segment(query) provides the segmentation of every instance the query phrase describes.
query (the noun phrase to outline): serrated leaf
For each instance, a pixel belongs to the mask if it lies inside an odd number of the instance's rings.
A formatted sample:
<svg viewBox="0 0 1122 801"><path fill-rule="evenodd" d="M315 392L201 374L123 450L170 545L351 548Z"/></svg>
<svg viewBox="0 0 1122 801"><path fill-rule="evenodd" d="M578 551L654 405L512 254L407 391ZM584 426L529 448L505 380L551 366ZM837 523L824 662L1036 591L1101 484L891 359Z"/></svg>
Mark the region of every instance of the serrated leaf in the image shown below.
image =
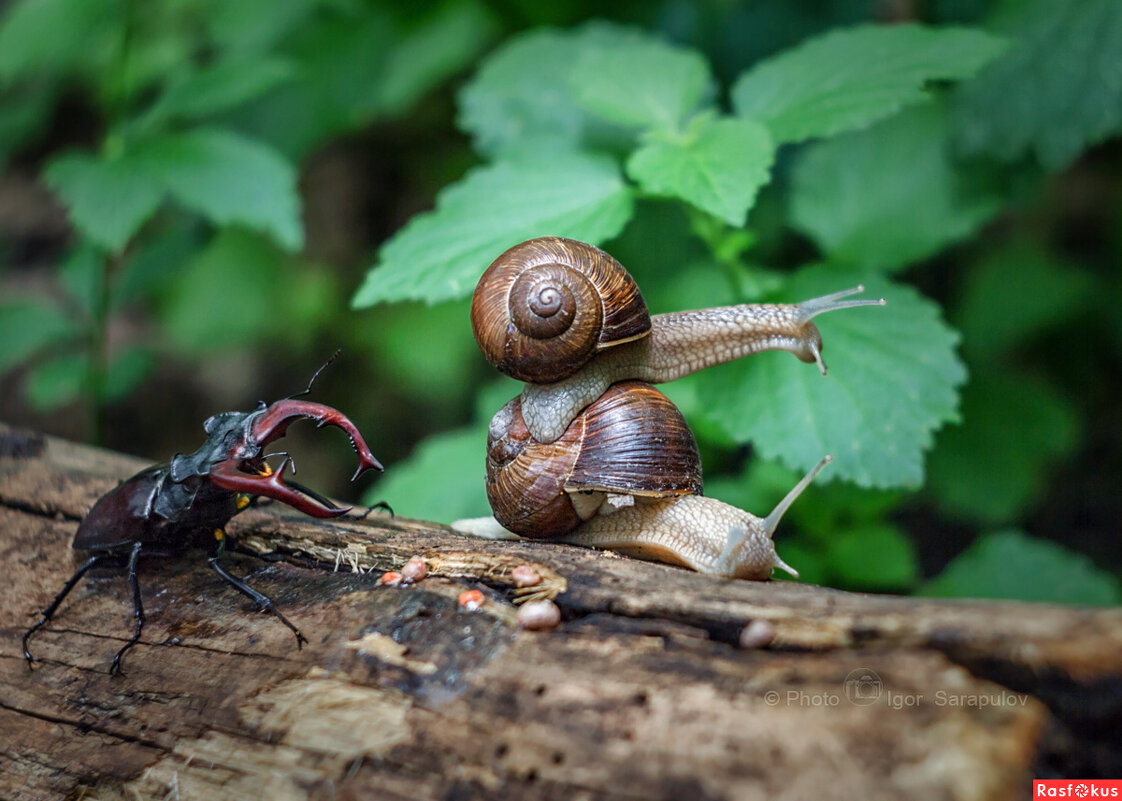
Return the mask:
<svg viewBox="0 0 1122 801"><path fill-rule="evenodd" d="M56 191L68 207L71 221L86 238L112 253L120 252L141 227L157 211L163 196L163 185L158 175L130 154L109 157L77 152L68 152L55 157L45 169L45 178L49 186Z"/></svg>
<svg viewBox="0 0 1122 801"><path fill-rule="evenodd" d="M889 25L866 25L827 33L769 59L745 72L734 84L732 98L737 114L766 123L778 143L796 142L862 128L928 98L926 87L932 81L960 80L971 76L1005 49L1004 41L979 30L951 27L937 29L914 24Z"/></svg>
<svg viewBox="0 0 1122 801"><path fill-rule="evenodd" d="M26 387L26 394L31 405L40 411L47 411L61 407L77 399L90 385L90 365L88 357L83 353L70 353L54 357L38 365L28 373Z"/></svg>
<svg viewBox="0 0 1122 801"><path fill-rule="evenodd" d="M970 184L968 175L958 169L948 154L946 114L938 103L912 109L870 129L807 146L794 167L791 206L792 225L808 234L831 259L870 268L891 269L914 263L971 234L1000 208L1002 200L995 192Z"/></svg>
<svg viewBox="0 0 1122 801"><path fill-rule="evenodd" d="M556 149L574 149L590 130L597 127L598 119L577 104L568 76L583 52L608 48L622 39L637 35L633 30L603 23L592 23L575 30L537 29L511 38L488 57L458 95L458 126L473 137L475 147L479 152L492 155L519 150L529 145L540 147L545 143Z"/></svg>
<svg viewBox="0 0 1122 801"><path fill-rule="evenodd" d="M989 255L966 272L961 300L952 314L952 319L963 335L964 350L974 359L994 359L1026 339L1079 313L1091 295L1092 277L1077 265L1059 261L1038 246L1027 243L1013 243Z"/></svg>
<svg viewBox="0 0 1122 801"><path fill-rule="evenodd" d="M580 54L568 75L577 104L608 121L621 125L675 131L702 100L711 79L708 66L702 54L650 37L629 36Z"/></svg>
<svg viewBox="0 0 1122 801"><path fill-rule="evenodd" d="M956 112L957 140L969 154L988 155L1011 162L1032 154L1047 168L1061 168L1087 147L1122 132L1122 5L1114 0L1074 0L1068 3L1051 0L1030 0L1010 4L994 27L1016 44L959 91Z"/></svg>
<svg viewBox="0 0 1122 801"><path fill-rule="evenodd" d="M396 464L366 495L364 502L369 505L381 501L388 502L398 515L450 523L456 519L489 515L490 511L485 492L485 477L486 425L434 435L422 441L407 459Z"/></svg>
<svg viewBox="0 0 1122 801"><path fill-rule="evenodd" d="M143 144L133 158L158 178L171 194L185 206L203 215L216 225L239 224L268 233L287 249L296 250L303 246L303 238L296 170L285 158L265 144L220 128L198 128L190 131L154 137Z"/></svg>
<svg viewBox="0 0 1122 801"><path fill-rule="evenodd" d="M502 252L520 241L542 235L566 236L595 244L617 235L632 214L633 195L612 160L575 154L558 154L549 159L498 163L472 170L463 180L440 191L434 211L417 215L382 248L377 262L352 300L356 308L387 301L422 300L431 303L469 296L483 270Z"/></svg>
<svg viewBox="0 0 1122 801"><path fill-rule="evenodd" d="M41 350L51 345L65 341L77 335L76 326L63 311L53 304L32 300L21 300L0 305L0 376L36 355Z"/></svg>
<svg viewBox="0 0 1122 801"><path fill-rule="evenodd" d="M949 513L992 524L1004 523L1035 507L1045 494L1048 467L1071 453L1079 443L1079 416L1073 406L1051 387L1030 376L992 369L977 374L962 394L962 425L948 428L939 435L937 445L928 462L929 486L936 504Z"/></svg>
<svg viewBox="0 0 1122 801"><path fill-rule="evenodd" d="M775 149L767 129L755 122L705 115L696 119L684 135L670 138L653 138L632 154L627 163L627 172L646 192L680 198L734 226L743 226L758 189L769 180Z"/></svg>
<svg viewBox="0 0 1122 801"><path fill-rule="evenodd" d="M227 60L193 73L189 73L170 85L154 106L150 116L156 119L172 118L194 119L226 111L261 95L290 79L293 74L293 66L286 61L271 57L261 57L249 60Z"/></svg>
<svg viewBox="0 0 1122 801"><path fill-rule="evenodd" d="M1116 578L1095 566L1088 557L1049 541L1030 537L1017 530L1005 530L984 535L949 564L942 573L923 587L922 595L938 597L964 597L1097 605L1116 605L1122 602L1122 591Z"/></svg>
<svg viewBox="0 0 1122 801"><path fill-rule="evenodd" d="M836 459L818 480L849 480L863 487L917 486L923 482L923 452L931 445L933 430L957 416L958 388L967 375L954 350L959 337L941 321L939 308L910 288L867 276L865 297L885 297L887 306L839 310L814 319L824 338L824 356L830 370L826 378L788 353L764 353L700 373L700 391L709 403L709 417L739 442L752 442L763 459L776 459L793 469L806 471L828 452ZM859 276L827 265L799 271L783 291L784 302L807 300L861 283Z"/></svg>

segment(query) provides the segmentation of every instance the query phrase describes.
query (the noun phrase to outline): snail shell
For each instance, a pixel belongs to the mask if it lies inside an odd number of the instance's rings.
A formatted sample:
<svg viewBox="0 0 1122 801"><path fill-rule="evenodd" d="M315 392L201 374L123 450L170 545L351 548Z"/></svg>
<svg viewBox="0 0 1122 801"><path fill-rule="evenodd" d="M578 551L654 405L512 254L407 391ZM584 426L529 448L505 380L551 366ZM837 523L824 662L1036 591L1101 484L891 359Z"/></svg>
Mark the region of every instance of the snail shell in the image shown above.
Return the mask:
<svg viewBox="0 0 1122 801"><path fill-rule="evenodd" d="M605 492L631 496L668 497L700 494L702 489L701 467L696 440L678 409L657 389L640 381L624 381L612 386L573 420L560 439L547 444L539 443L531 435L522 416L520 396L510 401L494 416L489 430L486 490L496 521L511 531L532 538L555 538L566 535L595 512L600 503L574 505L574 496Z"/></svg>
<svg viewBox="0 0 1122 801"><path fill-rule="evenodd" d="M576 373L596 351L645 336L651 329L650 316L637 285L622 265L608 254L586 243L557 237L541 237L514 246L496 259L482 275L472 299L471 318L474 335L486 358L500 371L524 382L551 383Z"/></svg>

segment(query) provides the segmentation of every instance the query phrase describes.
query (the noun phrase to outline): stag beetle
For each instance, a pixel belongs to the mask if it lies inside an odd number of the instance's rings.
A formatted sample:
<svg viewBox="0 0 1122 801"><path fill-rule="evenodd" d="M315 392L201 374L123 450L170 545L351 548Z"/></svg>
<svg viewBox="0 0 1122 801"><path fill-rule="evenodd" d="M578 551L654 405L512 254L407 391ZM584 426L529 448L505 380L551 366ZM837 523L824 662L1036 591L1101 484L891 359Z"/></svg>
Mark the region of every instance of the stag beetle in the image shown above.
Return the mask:
<svg viewBox="0 0 1122 801"><path fill-rule="evenodd" d="M298 484L284 481L284 473L294 460L286 453L264 455L266 445L284 436L289 424L301 418L344 429L360 461L352 481L369 469L383 470L354 425L345 415L330 406L294 399L309 393L316 378L334 360L335 356L315 372L305 391L268 405L261 401L253 412L226 412L212 416L203 424L207 439L197 451L145 469L100 498L80 524L71 547L78 551L91 553L23 637L23 654L30 668L34 660L28 648L29 637L50 621L62 602L89 570L101 562L127 567L136 623L132 638L116 653L109 673L121 674L121 657L138 642L145 621L137 574L140 555L170 557L199 546L211 551L208 564L222 579L279 619L296 635L298 648L308 640L264 595L225 570L219 562L226 548L225 526L233 516L247 507L255 496L273 498L316 518L338 517L350 510ZM274 472L265 460L272 456L284 456L281 466Z"/></svg>

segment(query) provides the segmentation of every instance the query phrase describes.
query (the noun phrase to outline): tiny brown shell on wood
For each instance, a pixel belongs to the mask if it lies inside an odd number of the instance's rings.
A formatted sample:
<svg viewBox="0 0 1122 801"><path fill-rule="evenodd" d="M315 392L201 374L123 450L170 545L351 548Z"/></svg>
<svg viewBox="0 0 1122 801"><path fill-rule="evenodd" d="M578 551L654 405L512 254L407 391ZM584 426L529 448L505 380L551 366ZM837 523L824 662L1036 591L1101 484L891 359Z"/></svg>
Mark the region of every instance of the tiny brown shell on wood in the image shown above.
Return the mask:
<svg viewBox="0 0 1122 801"><path fill-rule="evenodd" d="M654 387L639 381L625 381L614 385L576 418L557 441L543 445L532 438L522 417L520 397L512 400L492 419L488 441L486 490L496 520L509 530L527 537L542 538L561 537L582 523L569 494L599 492L655 497L668 497L702 493L700 457L694 437L678 409Z"/></svg>
<svg viewBox="0 0 1122 801"><path fill-rule="evenodd" d="M612 256L586 243L557 237L541 237L514 246L496 259L481 277L472 299L471 318L474 335L486 358L501 371L523 381L546 383L557 381L578 371L597 350L644 336L650 331L650 317L641 293L628 272Z"/></svg>

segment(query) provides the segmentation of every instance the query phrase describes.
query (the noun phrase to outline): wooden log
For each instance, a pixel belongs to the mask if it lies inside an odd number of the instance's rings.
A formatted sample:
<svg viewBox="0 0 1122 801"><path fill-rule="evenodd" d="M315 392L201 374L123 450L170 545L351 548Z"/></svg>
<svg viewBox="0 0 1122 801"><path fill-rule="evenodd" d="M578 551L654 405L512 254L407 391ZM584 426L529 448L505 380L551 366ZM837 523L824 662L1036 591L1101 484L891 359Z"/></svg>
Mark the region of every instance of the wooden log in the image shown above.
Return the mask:
<svg viewBox="0 0 1122 801"><path fill-rule="evenodd" d="M564 545L473 541L437 524L379 516L319 522L273 504L245 511L228 528L239 547L229 566L271 597L311 641L300 651L290 631L220 581L200 555L142 563L141 582L148 619L142 640L126 657L124 676L109 676L110 659L132 632L128 584L120 573L83 582L32 642L39 661L31 671L21 655L21 637L75 568L70 543L79 521L99 496L144 465L126 457L0 426L0 544L6 577L0 589L3 646L0 672L0 797L113 799L606 798L1025 798L1032 775L1122 776L1122 611L1009 603L951 602L853 594L788 582L736 582ZM556 598L565 620L552 632L519 631L511 568L533 564L545 579L537 594ZM377 577L415 555L424 556L431 574L413 587L381 587ZM750 622L776 636L766 647L740 647L740 632ZM461 610L456 597L467 588L480 588L488 599L477 613Z"/></svg>

